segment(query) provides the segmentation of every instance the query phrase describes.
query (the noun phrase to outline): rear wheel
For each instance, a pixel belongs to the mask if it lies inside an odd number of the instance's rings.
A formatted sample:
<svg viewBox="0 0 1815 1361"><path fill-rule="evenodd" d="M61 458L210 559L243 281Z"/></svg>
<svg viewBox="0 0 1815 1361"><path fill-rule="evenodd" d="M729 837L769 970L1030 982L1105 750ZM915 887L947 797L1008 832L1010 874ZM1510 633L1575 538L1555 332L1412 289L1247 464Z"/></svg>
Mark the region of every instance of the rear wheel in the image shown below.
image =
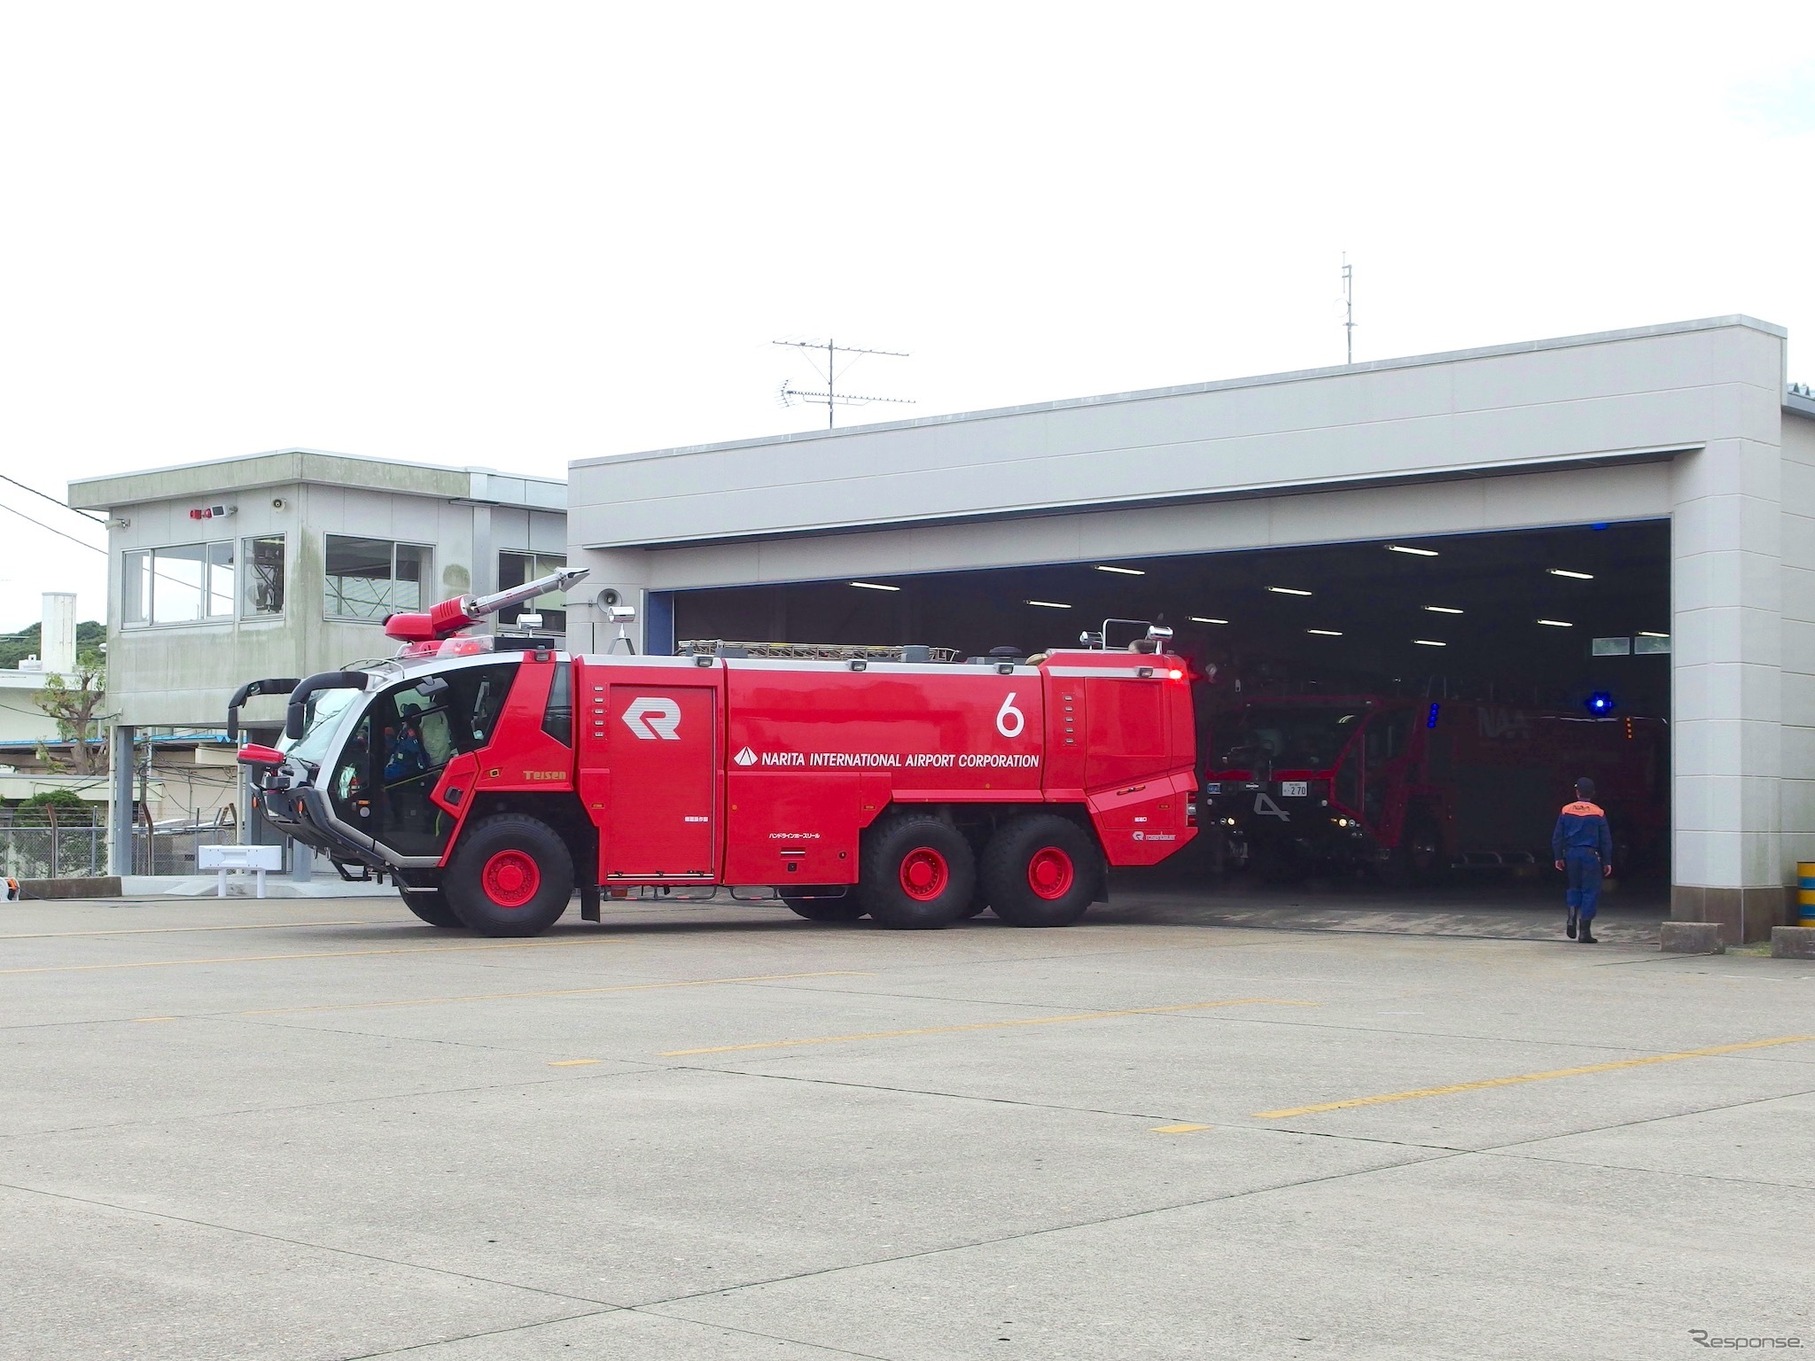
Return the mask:
<svg viewBox="0 0 1815 1361"><path fill-rule="evenodd" d="M497 937L531 936L545 930L565 913L573 890L573 866L566 846L552 829L537 819L517 814L501 814L483 820L462 838L443 879L443 894L462 923L485 935Z"/></svg>
<svg viewBox="0 0 1815 1361"><path fill-rule="evenodd" d="M976 880L975 860L966 839L955 827L930 814L903 813L878 824L865 837L859 900L876 924L891 929L933 929L945 927L965 915L973 899Z"/></svg>
<svg viewBox="0 0 1815 1361"><path fill-rule="evenodd" d="M823 922L843 922L856 920L864 915L865 909L859 900L855 888L840 889L836 886L815 886L797 894L783 893L779 895L786 906L802 918Z"/></svg>
<svg viewBox="0 0 1815 1361"><path fill-rule="evenodd" d="M986 848L982 869L985 890L995 914L1012 925L1035 927L1064 926L1076 921L1099 895L1105 873L1101 854L1092 836L1077 824L1053 814L1036 814L1014 820L1001 829Z"/></svg>
<svg viewBox="0 0 1815 1361"><path fill-rule="evenodd" d="M444 894L440 889L413 891L400 885L399 890L400 896L408 909L423 922L429 925L442 928L459 928L463 923L446 901Z"/></svg>

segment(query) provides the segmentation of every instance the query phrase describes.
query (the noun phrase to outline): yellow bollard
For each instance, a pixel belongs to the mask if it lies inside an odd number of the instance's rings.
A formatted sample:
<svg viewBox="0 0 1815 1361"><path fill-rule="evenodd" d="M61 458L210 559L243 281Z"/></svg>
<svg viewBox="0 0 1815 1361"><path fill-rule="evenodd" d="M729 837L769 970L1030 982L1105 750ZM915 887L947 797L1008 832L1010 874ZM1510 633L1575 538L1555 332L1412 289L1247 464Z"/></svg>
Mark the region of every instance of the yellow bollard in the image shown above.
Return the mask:
<svg viewBox="0 0 1815 1361"><path fill-rule="evenodd" d="M1799 861L1797 869L1798 877L1798 905L1799 925L1806 927L1815 927L1815 861Z"/></svg>

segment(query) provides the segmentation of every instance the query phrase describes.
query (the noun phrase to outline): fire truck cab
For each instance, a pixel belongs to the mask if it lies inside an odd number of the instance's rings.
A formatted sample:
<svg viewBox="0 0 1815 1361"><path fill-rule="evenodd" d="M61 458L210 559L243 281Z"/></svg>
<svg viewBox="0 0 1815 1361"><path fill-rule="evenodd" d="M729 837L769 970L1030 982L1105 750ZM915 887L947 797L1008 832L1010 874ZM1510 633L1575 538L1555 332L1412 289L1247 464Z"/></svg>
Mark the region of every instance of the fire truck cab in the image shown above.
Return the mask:
<svg viewBox="0 0 1815 1361"><path fill-rule="evenodd" d="M387 630L407 643L397 658L306 678L290 689L285 739L276 747L244 746L240 759L254 768L260 813L287 835L328 855L345 874L390 876L419 919L496 935L533 935L559 919L577 889L585 918L597 920L601 893L754 888L814 920L872 919L886 928L940 927L989 907L1014 925L1067 925L1103 896L1106 866L1156 864L1194 836L1195 753L1189 680L1182 660L1163 652L1163 630L1126 652L1081 647L1024 659L939 660L929 649L844 649L837 659L750 656L751 647L724 647L676 657L567 654L547 638L458 635L491 601L392 619ZM552 578L519 589L547 591Z"/></svg>

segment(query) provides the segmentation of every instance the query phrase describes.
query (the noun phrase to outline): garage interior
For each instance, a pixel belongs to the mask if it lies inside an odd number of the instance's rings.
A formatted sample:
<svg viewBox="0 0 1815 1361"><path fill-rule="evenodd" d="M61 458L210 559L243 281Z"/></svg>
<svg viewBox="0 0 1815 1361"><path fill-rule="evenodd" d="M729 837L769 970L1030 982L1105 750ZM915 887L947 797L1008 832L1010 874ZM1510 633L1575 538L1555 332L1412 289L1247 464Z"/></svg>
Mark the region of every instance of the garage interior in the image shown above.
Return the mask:
<svg viewBox="0 0 1815 1361"><path fill-rule="evenodd" d="M1353 694L1471 700L1602 717L1670 717L1670 523L1655 519L1508 532L1405 538L1275 549L1115 559L972 571L677 591L670 596L675 639L853 644L929 644L970 657L1009 647L1023 655L1075 643L1081 631L1102 629L1105 619L1149 620L1175 629L1174 646L1199 674L1200 766L1213 744L1218 711L1267 694ZM1455 875L1448 887L1504 897L1507 876ZM1190 857L1180 857L1176 874L1197 874Z"/></svg>

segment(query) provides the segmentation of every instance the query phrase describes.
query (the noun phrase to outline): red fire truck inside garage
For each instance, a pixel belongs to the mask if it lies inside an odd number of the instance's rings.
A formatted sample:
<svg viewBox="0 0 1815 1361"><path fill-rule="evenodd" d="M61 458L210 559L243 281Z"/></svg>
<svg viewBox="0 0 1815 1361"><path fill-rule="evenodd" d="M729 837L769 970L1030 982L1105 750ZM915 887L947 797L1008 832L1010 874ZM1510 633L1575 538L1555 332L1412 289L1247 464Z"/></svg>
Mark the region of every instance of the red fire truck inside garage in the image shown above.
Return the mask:
<svg viewBox="0 0 1815 1361"><path fill-rule="evenodd" d="M343 868L392 876L410 909L425 922L495 935L535 935L560 918L577 888L584 918L597 921L602 890L730 886L773 892L804 918L872 921L887 928L939 928L987 907L1017 926L1068 925L1104 894L1106 866L1154 865L1194 837L1195 754L1190 685L1183 662L1145 639L1140 651L1058 650L1027 662L817 661L728 656L567 655L542 638L451 637L480 608L468 599L390 621L392 636L413 640L397 659L311 677L293 685L283 745L242 747L240 759L254 768L262 816ZM291 687L287 682L253 682L245 694Z"/></svg>
<svg viewBox="0 0 1815 1361"><path fill-rule="evenodd" d="M1490 702L1314 694L1257 699L1208 715L1203 810L1211 859L1230 867L1251 862L1264 877L1286 879L1311 873L1369 869L1394 885L1417 885L1450 870L1517 868L1550 863L1550 831L1578 776L1592 776L1615 835L1614 863L1620 874L1662 868L1668 852L1668 725L1654 718L1582 711L1571 713Z"/></svg>

